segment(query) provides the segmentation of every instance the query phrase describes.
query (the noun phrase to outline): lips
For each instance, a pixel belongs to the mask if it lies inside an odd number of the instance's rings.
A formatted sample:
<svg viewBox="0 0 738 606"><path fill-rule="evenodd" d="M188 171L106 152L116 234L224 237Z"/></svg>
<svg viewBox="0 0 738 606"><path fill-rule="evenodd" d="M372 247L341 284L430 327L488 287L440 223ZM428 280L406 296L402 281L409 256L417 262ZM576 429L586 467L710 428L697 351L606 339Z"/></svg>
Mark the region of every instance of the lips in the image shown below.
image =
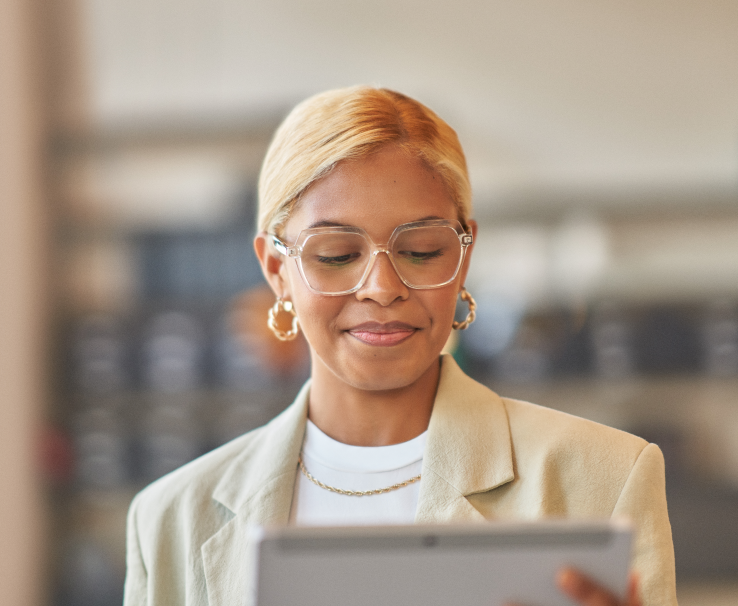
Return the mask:
<svg viewBox="0 0 738 606"><path fill-rule="evenodd" d="M409 338L416 332L416 328L408 324L401 322L380 323L378 322L366 322L349 329L347 332L359 340L367 344L377 346L391 346L399 344Z"/></svg>

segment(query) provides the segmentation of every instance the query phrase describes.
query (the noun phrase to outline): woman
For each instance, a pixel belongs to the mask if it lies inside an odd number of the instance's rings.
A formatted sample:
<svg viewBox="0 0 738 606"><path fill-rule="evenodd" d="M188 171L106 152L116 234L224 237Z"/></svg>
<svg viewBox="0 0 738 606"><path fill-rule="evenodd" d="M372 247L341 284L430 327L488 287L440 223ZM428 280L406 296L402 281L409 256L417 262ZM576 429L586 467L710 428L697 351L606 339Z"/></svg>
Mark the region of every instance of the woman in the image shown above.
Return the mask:
<svg viewBox="0 0 738 606"><path fill-rule="evenodd" d="M464 328L474 320L474 302L464 287L477 225L470 219L471 194L463 151L454 131L429 109L403 95L382 89L361 87L325 92L298 105L279 128L265 159L259 186L259 229L254 245L265 276L276 297L269 324L280 339L289 339L302 329L311 349L311 378L291 406L269 424L231 442L154 483L135 498L129 514L126 604L243 604L248 594L248 524L365 524L487 520L512 518L629 516L638 528L633 566L641 582L633 581L628 605L676 605L672 543L664 493L663 459L657 447L628 434L537 406L500 397L464 375L450 356L440 355L452 328ZM574 571L562 571L560 588L582 604L619 604L615 599ZM466 322L452 322L458 294L470 305ZM290 327L281 326L276 319L284 313L294 316Z"/></svg>

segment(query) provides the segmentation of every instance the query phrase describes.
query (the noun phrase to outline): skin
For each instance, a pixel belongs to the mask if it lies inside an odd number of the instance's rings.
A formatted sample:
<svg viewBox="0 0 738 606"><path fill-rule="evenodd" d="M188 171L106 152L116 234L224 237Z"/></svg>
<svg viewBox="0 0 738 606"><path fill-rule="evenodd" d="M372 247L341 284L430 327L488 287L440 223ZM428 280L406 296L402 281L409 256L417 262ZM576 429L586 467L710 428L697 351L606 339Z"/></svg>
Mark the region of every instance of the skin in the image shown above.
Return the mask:
<svg viewBox="0 0 738 606"><path fill-rule="evenodd" d="M564 568L557 577L557 584L562 592L583 606L643 606L639 594L639 586L637 574L632 573L629 579L626 601L622 602L615 596L598 585L586 576L571 568Z"/></svg>
<svg viewBox="0 0 738 606"><path fill-rule="evenodd" d="M256 237L255 246L265 275L276 295L292 301L309 345L313 372L308 417L329 436L344 443L363 446L391 445L412 439L427 429L440 372L439 355L450 333L457 297L468 271L470 252L454 282L440 289L418 290L405 287L385 254L379 254L363 287L352 295L328 296L313 293L303 281L293 260L272 255L263 233ZM363 228L376 243L386 243L397 225L430 217L457 220L457 211L440 178L419 161L392 147L364 159L341 163L331 173L307 189L285 227L284 240L293 243L300 231L323 221ZM476 222L469 225L475 235Z"/></svg>
<svg viewBox="0 0 738 606"><path fill-rule="evenodd" d="M351 295L327 296L313 293L302 280L294 260L279 255L268 244L267 234L259 233L255 240L255 249L264 274L276 296L292 302L310 347L312 384L307 416L325 433L339 442L360 446L381 446L406 442L427 430L440 375L440 353L449 336L458 295L466 277L471 256L471 246L455 281L439 289L418 290L405 287L385 254L379 254L370 274L361 289ZM376 244L386 244L397 225L429 218L458 219L457 211L441 179L418 160L391 146L370 156L340 163L325 177L312 185L303 195L285 226L283 241L293 244L300 231L324 222L363 228ZM584 606L641 606L637 600L620 604L607 592L576 571L566 569L558 579L561 590ZM470 220L471 233L476 237L477 224ZM632 587L633 600L638 591Z"/></svg>

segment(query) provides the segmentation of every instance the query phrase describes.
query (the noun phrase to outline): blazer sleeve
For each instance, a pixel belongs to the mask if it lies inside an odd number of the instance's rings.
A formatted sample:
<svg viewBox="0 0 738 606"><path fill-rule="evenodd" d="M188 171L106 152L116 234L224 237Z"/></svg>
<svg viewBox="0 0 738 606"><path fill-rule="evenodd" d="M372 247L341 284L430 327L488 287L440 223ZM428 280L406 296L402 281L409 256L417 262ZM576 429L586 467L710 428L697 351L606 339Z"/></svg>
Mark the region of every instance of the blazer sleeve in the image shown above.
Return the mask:
<svg viewBox="0 0 738 606"><path fill-rule="evenodd" d="M613 511L613 516L630 518L636 529L633 566L639 576L642 597L644 606L676 606L675 567L671 528L668 516L665 491L664 459L660 449L654 444L649 444L641 452L633 467L623 488Z"/></svg>
<svg viewBox="0 0 738 606"><path fill-rule="evenodd" d="M127 521L127 541L126 562L127 566L124 593L124 606L146 606L148 602L147 593L147 570L143 559L138 528L138 507L139 500L137 496L133 501L129 509Z"/></svg>

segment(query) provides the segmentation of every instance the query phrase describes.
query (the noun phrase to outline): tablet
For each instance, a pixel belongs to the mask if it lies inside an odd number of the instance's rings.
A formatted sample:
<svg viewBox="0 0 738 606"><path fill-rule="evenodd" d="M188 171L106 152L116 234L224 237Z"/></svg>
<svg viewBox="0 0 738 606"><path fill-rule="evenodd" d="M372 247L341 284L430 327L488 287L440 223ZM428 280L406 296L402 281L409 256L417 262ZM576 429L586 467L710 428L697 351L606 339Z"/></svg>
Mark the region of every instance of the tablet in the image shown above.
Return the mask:
<svg viewBox="0 0 738 606"><path fill-rule="evenodd" d="M630 558L632 533L630 525L623 521L591 522L548 521L531 523L499 523L456 525L424 525L369 527L291 527L254 529L256 549L256 606L451 606L494 606L513 603L529 606L571 606L572 602L559 592L555 584L556 573L564 566L573 566L593 578L621 598L625 597Z"/></svg>

